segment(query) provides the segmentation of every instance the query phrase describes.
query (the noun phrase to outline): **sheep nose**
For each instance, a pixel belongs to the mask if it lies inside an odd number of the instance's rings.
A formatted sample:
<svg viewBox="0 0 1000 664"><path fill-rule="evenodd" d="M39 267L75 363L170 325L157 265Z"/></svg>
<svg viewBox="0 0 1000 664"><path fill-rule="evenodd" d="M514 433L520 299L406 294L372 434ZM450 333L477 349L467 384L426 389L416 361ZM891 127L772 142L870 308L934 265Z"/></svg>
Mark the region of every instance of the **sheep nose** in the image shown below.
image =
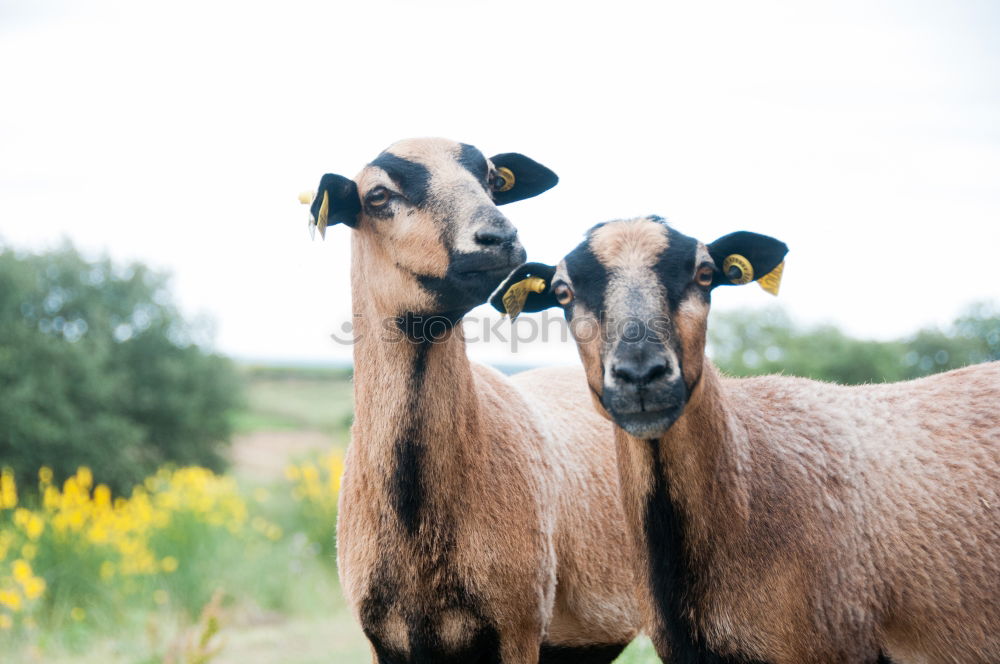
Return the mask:
<svg viewBox="0 0 1000 664"><path fill-rule="evenodd" d="M507 226L490 226L477 231L474 236L475 242L482 246L489 247L513 243L517 235L517 231L511 227Z"/></svg>
<svg viewBox="0 0 1000 664"><path fill-rule="evenodd" d="M665 361L657 358L646 362L634 362L628 361L615 363L612 368L612 375L621 382L637 386L645 386L666 375L668 367Z"/></svg>

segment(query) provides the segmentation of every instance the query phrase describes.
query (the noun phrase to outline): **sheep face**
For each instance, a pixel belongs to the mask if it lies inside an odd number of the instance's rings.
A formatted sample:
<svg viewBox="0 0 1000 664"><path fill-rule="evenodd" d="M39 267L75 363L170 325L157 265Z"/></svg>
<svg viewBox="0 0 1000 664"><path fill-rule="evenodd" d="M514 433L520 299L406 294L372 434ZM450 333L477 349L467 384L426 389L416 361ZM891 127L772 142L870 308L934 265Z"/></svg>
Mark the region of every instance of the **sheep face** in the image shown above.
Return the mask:
<svg viewBox="0 0 1000 664"><path fill-rule="evenodd" d="M525 311L536 311L549 306L561 306L571 326L597 408L633 436L651 439L663 434L680 416L702 373L711 291L715 286L736 283L720 269L729 255L740 254L760 277L770 272L781 262L787 248L777 240L750 233L736 233L706 245L669 227L658 216L602 223L588 231L587 238L556 267L528 263L511 274L490 301L503 311L502 295L527 276L541 277L547 286L542 292L529 295L523 303Z"/></svg>
<svg viewBox="0 0 1000 664"><path fill-rule="evenodd" d="M392 301L390 307L399 313L452 314L460 316L483 301L512 267L524 260L525 253L514 227L496 206L539 194L558 182L554 172L519 154L504 154L488 159L473 146L442 139L410 139L394 143L360 171L352 180L336 175L325 175L312 208L313 217L321 223L343 223L355 229L355 266L374 289Z"/></svg>

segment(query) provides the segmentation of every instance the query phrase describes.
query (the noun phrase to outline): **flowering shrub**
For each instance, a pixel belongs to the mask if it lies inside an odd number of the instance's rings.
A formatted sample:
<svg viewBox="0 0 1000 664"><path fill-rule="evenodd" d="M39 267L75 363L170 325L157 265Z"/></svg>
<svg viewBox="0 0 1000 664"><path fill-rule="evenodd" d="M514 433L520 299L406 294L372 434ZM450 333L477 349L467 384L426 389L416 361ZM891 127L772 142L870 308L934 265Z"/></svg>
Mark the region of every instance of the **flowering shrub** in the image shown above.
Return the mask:
<svg viewBox="0 0 1000 664"><path fill-rule="evenodd" d="M106 485L95 484L92 472L83 466L60 487L53 484L52 470L40 468L37 497L20 496L13 473L8 469L0 470L0 643L4 633L29 633L33 630L104 621L111 624L126 605L156 607L170 604L195 617L217 588L228 582L232 592L246 591L236 576L254 558L287 557L286 531L318 540L329 534L327 545L331 551L342 462L338 455L328 455L320 463L308 462L287 468L288 486L257 489L245 497L235 479L200 467L162 469L132 490L130 497L114 496ZM275 523L275 514L289 523L287 529ZM275 509L272 498L286 507ZM282 494L295 498L281 502Z"/></svg>
<svg viewBox="0 0 1000 664"><path fill-rule="evenodd" d="M336 514L341 480L344 469L343 457L338 453L330 453L317 460L288 465L285 469L285 476L292 486L292 496L296 503L289 521L294 524L298 532L304 533L312 544L322 556L332 564L334 559Z"/></svg>

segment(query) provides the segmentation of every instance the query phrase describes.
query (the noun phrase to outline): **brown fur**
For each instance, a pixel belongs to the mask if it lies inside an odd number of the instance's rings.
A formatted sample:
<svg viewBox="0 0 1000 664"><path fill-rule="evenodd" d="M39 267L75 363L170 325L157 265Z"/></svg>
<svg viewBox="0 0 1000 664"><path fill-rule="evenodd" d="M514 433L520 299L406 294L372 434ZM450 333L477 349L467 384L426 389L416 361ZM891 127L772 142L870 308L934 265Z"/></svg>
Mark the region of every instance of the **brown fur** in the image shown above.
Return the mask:
<svg viewBox="0 0 1000 664"><path fill-rule="evenodd" d="M775 663L856 661L876 647L898 662L995 662L1000 650L1000 426L993 408L1000 398L1000 363L981 365L909 383L848 388L793 378L723 379L708 362L681 419L660 440L675 499L688 517L689 553L700 561L699 626L721 652L740 652ZM649 444L616 430L623 488L634 535L642 538L641 515L649 489L625 479L647 460Z"/></svg>
<svg viewBox="0 0 1000 664"><path fill-rule="evenodd" d="M468 361L460 323L436 344L410 343L385 321L406 311L434 311L435 304L413 273L443 275L448 259L439 238L462 231L463 211L490 201L486 195L474 200L473 183L463 170L449 165L457 145L435 141L398 143L389 150L427 165L435 174L432 207L409 213L406 219L360 219L353 235L352 292L356 314L355 381L356 413L343 484L338 527L338 563L345 595L370 639L396 652L412 651L413 625L420 620L446 650L461 651L486 624L497 632L503 664L537 663L541 642L569 646L626 643L634 637L639 623L632 548L622 545L625 536L609 424L581 403L586 393L580 370L542 369L510 378ZM418 442L423 496L416 531L411 533L398 517L396 442L410 438ZM370 166L356 178L361 192L384 181L386 176ZM422 364L419 383L412 378Z"/></svg>
<svg viewBox="0 0 1000 664"><path fill-rule="evenodd" d="M708 304L692 290L671 313L662 298L652 304L671 317L675 351L683 360L683 376L690 392L684 411L654 447L616 427L615 434L626 518L633 539L647 552L646 509L655 484L653 450L657 448L671 501L683 516L685 552L690 571L691 617L696 631L715 652L781 664L873 661L880 651L896 662L985 663L1000 660L1000 363L979 365L907 383L845 387L792 377L723 378L703 355ZM610 344L580 345L591 393L601 395ZM651 610L658 650L664 657L670 652L661 617ZM608 309L622 306L608 285ZM601 260L609 265L618 260L605 253Z"/></svg>
<svg viewBox="0 0 1000 664"><path fill-rule="evenodd" d="M589 243L596 257L609 268L627 270L653 267L660 254L668 245L668 239L661 229L648 223L643 219L635 219L600 226L590 234Z"/></svg>

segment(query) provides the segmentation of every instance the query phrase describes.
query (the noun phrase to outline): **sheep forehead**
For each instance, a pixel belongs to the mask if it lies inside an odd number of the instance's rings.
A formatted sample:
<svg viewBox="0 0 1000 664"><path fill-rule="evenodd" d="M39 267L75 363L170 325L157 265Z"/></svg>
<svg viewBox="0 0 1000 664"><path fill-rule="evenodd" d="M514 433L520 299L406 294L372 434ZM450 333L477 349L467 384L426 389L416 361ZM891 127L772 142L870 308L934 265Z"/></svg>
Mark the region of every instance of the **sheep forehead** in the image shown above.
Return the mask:
<svg viewBox="0 0 1000 664"><path fill-rule="evenodd" d="M461 144L452 140L441 138L418 138L416 139L405 139L392 144L384 152L415 163L421 164L433 172L442 168L447 168L457 164L457 158L461 151Z"/></svg>
<svg viewBox="0 0 1000 664"><path fill-rule="evenodd" d="M595 228L589 236L589 245L596 258L610 270L628 270L650 268L655 265L663 251L669 247L668 229L665 225L647 217L611 222Z"/></svg>
<svg viewBox="0 0 1000 664"><path fill-rule="evenodd" d="M467 179L470 175L478 181L485 177L490 164L489 160L474 146L442 138L427 138L423 139L406 139L393 144L383 152L420 165L429 171L433 179L440 180L460 178Z"/></svg>
<svg viewBox="0 0 1000 664"><path fill-rule="evenodd" d="M419 139L406 139L393 144L362 169L355 179L362 194L378 185L401 188L416 206L422 207L433 200L463 207L475 204L479 205L491 201L483 186L490 162L475 147L447 139L435 138Z"/></svg>
<svg viewBox="0 0 1000 664"><path fill-rule="evenodd" d="M648 217L634 219L609 222L596 227L589 233L585 246L593 257L603 268L604 274L603 293L600 299L602 309L609 320L623 319L635 315L651 315L664 306L664 293L656 274L655 268L662 255L669 248L669 229L657 219Z"/></svg>

